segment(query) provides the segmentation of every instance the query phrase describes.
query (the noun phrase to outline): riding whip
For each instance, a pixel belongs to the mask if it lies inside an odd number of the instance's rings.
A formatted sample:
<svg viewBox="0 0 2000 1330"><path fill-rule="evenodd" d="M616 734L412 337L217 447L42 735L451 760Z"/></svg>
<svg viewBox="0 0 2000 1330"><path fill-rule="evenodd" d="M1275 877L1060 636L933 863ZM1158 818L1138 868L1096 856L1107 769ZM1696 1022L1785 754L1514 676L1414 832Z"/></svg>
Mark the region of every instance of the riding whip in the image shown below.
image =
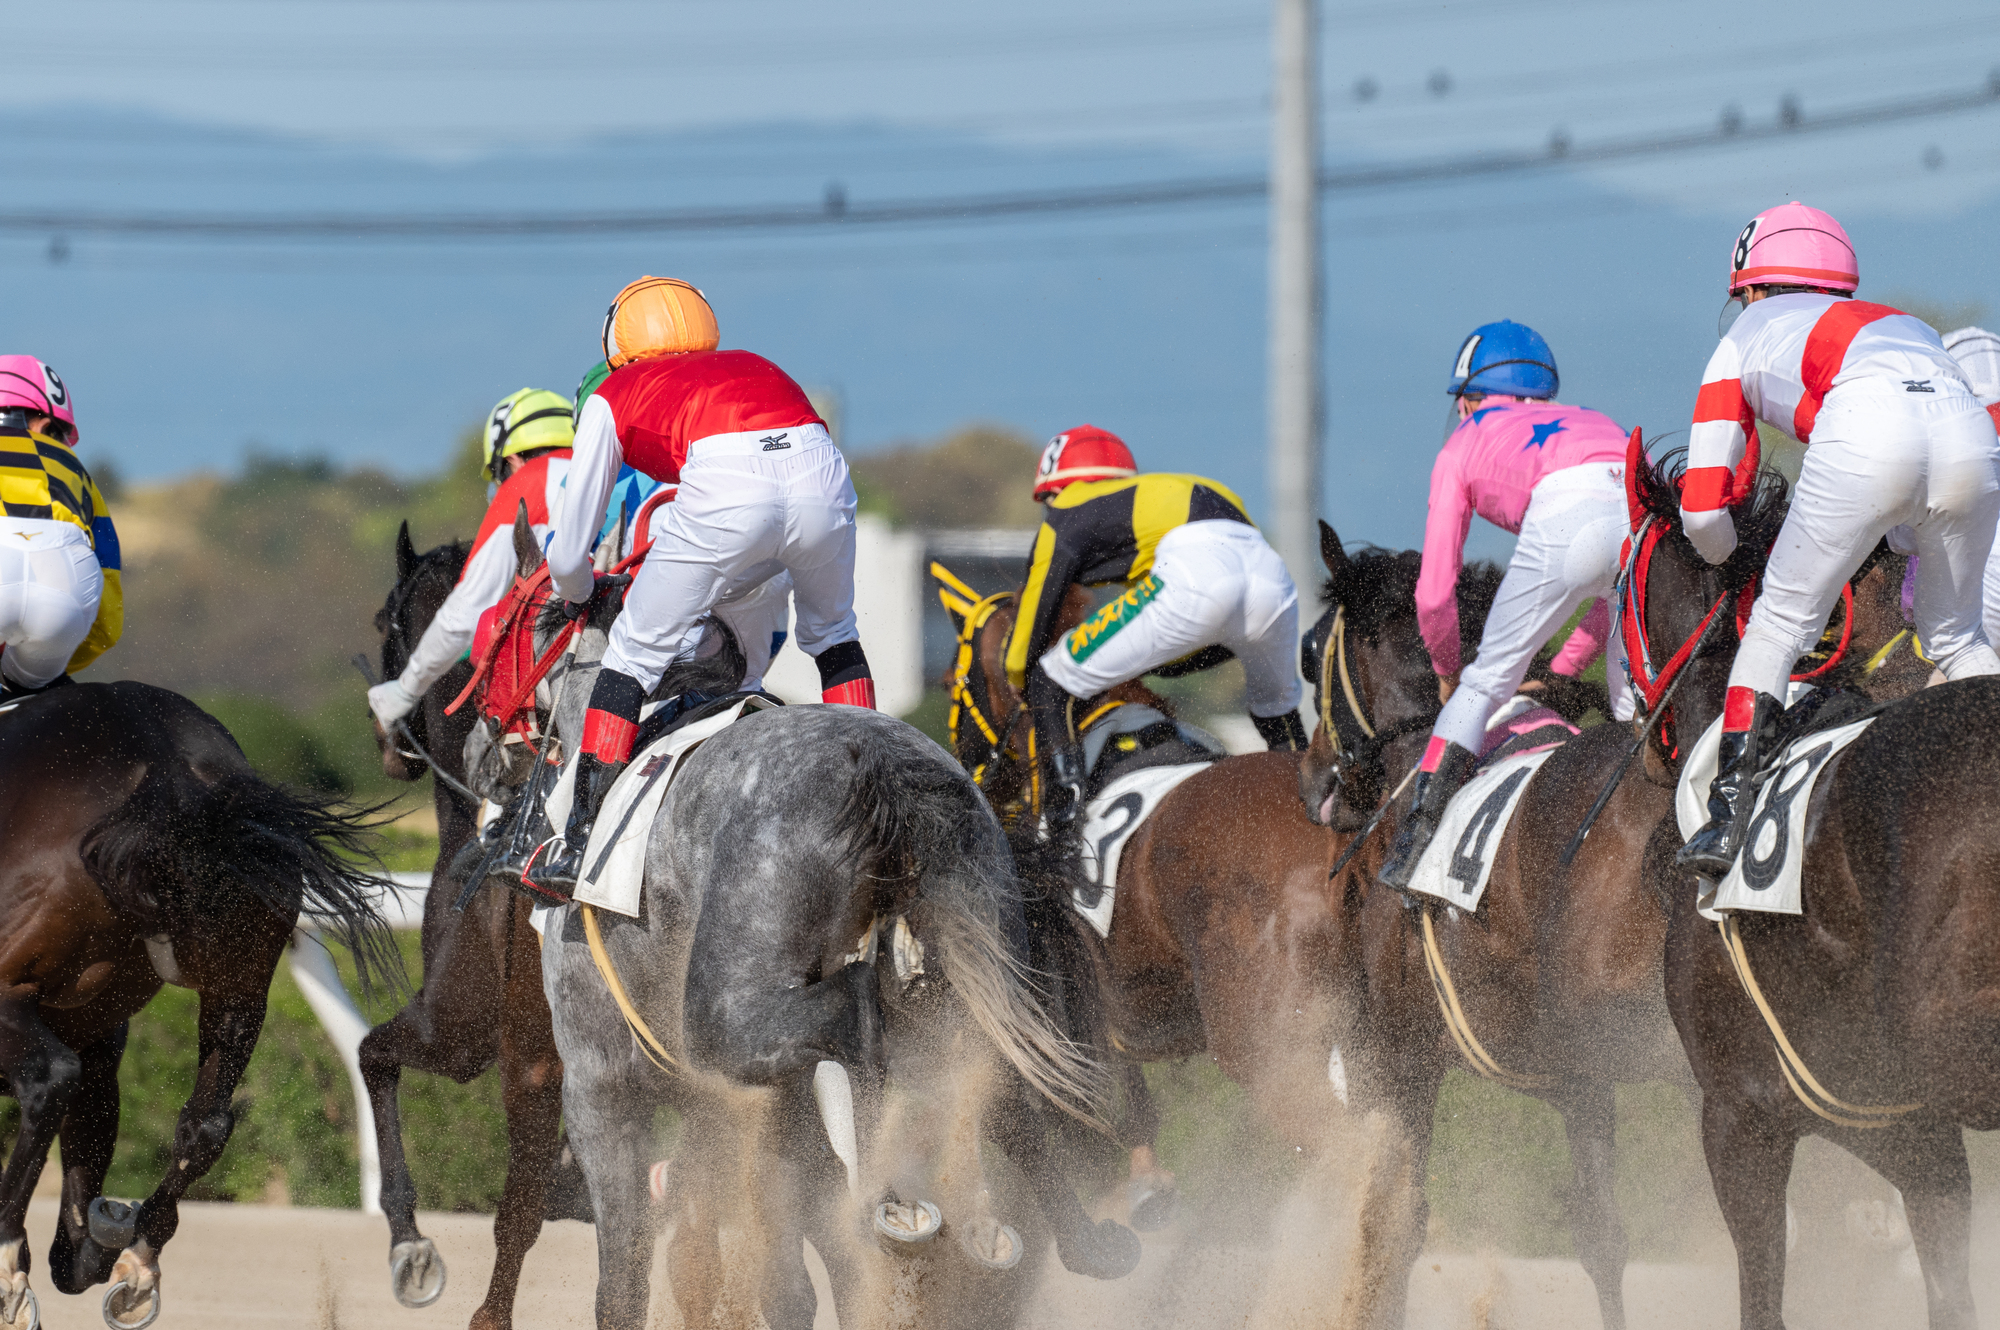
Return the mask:
<svg viewBox="0 0 2000 1330"><path fill-rule="evenodd" d="M1335 861L1328 874L1330 882L1351 860L1365 841L1370 837L1391 806L1418 773L1421 763L1414 766L1382 802L1380 806L1361 831Z"/></svg>
<svg viewBox="0 0 2000 1330"><path fill-rule="evenodd" d="M1691 671L1684 669L1670 682L1657 707L1651 710L1638 735L1559 857L1560 865L1569 867L1597 820L1620 785L1631 762L1647 741L1654 726L1665 713L1675 693ZM1699 655L1715 625L1723 616L1719 613L1711 616L1689 656L1690 664Z"/></svg>

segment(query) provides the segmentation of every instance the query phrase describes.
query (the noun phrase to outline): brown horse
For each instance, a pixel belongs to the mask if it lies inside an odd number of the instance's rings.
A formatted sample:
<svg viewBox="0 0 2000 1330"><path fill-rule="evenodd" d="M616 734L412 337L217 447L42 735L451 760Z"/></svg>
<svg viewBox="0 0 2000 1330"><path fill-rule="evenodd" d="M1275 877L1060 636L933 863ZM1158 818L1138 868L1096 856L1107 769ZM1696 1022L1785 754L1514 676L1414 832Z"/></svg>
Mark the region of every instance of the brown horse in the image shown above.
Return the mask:
<svg viewBox="0 0 2000 1330"><path fill-rule="evenodd" d="M381 1201L390 1225L392 1292L406 1306L425 1307L443 1294L445 1262L416 1224L416 1194L404 1152L397 1097L401 1069L406 1066L466 1083L499 1062L508 1136L508 1167L494 1223L495 1263L485 1299L469 1323L477 1330L502 1330L510 1324L523 1262L546 1217L591 1219L574 1161L559 1169L562 1072L541 977L540 939L529 924L530 904L515 893L489 885L461 913L453 908L467 865L453 866L475 833L476 807L440 780L433 787L440 842L422 927L423 981L409 1003L364 1039L359 1056L374 1115L382 1173ZM418 556L404 524L397 537L397 581L377 619L384 677L400 674L412 648L456 582L468 553L462 544L444 545ZM443 709L467 683L472 667L460 662L429 691L410 724L417 742L449 777L464 782L463 749L474 719L471 707L447 716ZM427 770L423 759L383 734L376 726L385 772L395 779L416 780Z"/></svg>
<svg viewBox="0 0 2000 1330"><path fill-rule="evenodd" d="M1568 740L1534 773L1495 849L1491 875L1478 912L1469 915L1427 899L1412 904L1374 879L1394 825L1378 828L1343 872L1342 890L1356 905L1367 974L1368 1071L1356 1079L1364 1099L1384 1098L1408 1143L1410 1197L1392 1208L1410 1218L1401 1253L1412 1262L1422 1241L1420 1184L1443 1073L1455 1064L1550 1103L1563 1116L1573 1169L1569 1214L1577 1255L1594 1282L1606 1327L1623 1325L1622 1275L1628 1248L1614 1198L1614 1086L1661 1079L1693 1088L1662 992L1666 917L1637 867L1654 828L1672 807L1676 757L1653 726L1645 763L1629 764L1632 735L1622 726L1600 724ZM1322 525L1322 553L1329 570L1328 607L1307 637L1305 654L1322 720L1302 770L1301 795L1316 814L1352 828L1377 801L1389 778L1415 763L1436 713L1434 676L1416 628L1414 594L1420 556L1369 551L1349 559L1332 530ZM1900 561L1871 573L1859 592L1843 681L1874 665L1873 684L1906 690L1927 668L1910 652L1879 651L1898 642ZM1467 584L1493 589L1491 571L1470 571L1460 587L1465 636L1473 641L1485 609L1463 603ZM1586 838L1564 862L1574 835L1607 785L1613 790ZM1746 543L1775 534L1769 519L1747 531Z"/></svg>
<svg viewBox="0 0 2000 1330"><path fill-rule="evenodd" d="M179 1225L178 1202L220 1157L236 1123L231 1099L261 1031L274 969L303 913L327 924L353 948L363 977L400 973L373 895L384 883L354 867L368 844L368 816L262 781L222 725L177 694L135 682L56 688L0 713L0 1027L0 1076L21 1107L21 1127L0 1182L0 1326L26 1330L38 1323L23 1222L52 1140L62 1141L63 1201L50 1261L54 1284L68 1294L111 1279L103 1311L112 1327L148 1325L161 1308L159 1255ZM137 1210L100 1198L120 1121L117 1071L129 1021L165 982L199 993L199 1071L174 1133L172 1168Z"/></svg>
<svg viewBox="0 0 2000 1330"><path fill-rule="evenodd" d="M1109 936L1094 948L1108 1038L1125 1060L1127 1098L1145 1091L1136 1064L1207 1053L1224 1073L1246 1088L1262 1120L1314 1168L1337 1164L1354 1139L1343 1111L1347 1060L1355 1056L1362 967L1351 901L1328 884L1328 869L1345 838L1331 838L1308 818L1297 797L1301 774L1298 754L1266 752L1221 759L1172 790L1127 842L1120 862ZM976 710L955 724L958 756L1001 800L1024 787L1025 722L1001 664L1014 613L1012 597L994 599L968 634L952 682L959 707ZM1312 1313L1340 1325L1394 1324L1401 1320L1403 1286L1364 1278L1350 1282L1339 1300ZM1149 1147L1156 1121L1145 1099L1125 1129L1127 1143ZM1117 700L1160 702L1135 683L1086 708ZM1064 615L1081 618L1082 598L1077 596ZM1356 1239L1367 1252L1373 1239L1364 1232Z"/></svg>
<svg viewBox="0 0 2000 1330"><path fill-rule="evenodd" d="M1648 850L1647 874L1671 907L1665 958L1667 999L1702 1092L1702 1136L1712 1181L1738 1255L1741 1323L1748 1330L1779 1328L1786 1256L1785 1196L1797 1141L1815 1133L1843 1147L1900 1189L1919 1259L1933 1330L1975 1325L1968 1273L1970 1184L1962 1131L2000 1129L2000 952L1993 940L2000 927L2000 764L1990 739L2000 718L2000 679L1978 678L1925 690L1890 705L1859 739L1826 762L1811 793L1802 863L1803 915L1732 914L1720 929L1696 914L1696 882L1672 864L1681 840L1673 817L1663 818ZM1771 542L1747 539L1749 567L1709 569L1687 543L1678 526L1678 474L1644 468L1634 476L1645 511L1666 528L1643 591L1646 632L1659 658L1686 639L1731 578L1755 574ZM1736 640L1730 630L1677 705L1690 740L1719 715ZM1754 525L1775 507L1766 491L1738 513L1739 528Z"/></svg>

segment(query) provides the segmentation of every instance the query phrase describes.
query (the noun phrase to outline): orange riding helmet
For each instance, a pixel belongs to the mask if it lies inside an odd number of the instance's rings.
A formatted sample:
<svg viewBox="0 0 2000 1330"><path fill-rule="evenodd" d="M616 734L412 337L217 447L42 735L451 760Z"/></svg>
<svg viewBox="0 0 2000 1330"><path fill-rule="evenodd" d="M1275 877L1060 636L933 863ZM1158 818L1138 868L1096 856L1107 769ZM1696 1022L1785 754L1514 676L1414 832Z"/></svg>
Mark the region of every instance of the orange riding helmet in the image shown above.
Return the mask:
<svg viewBox="0 0 2000 1330"><path fill-rule="evenodd" d="M1131 477L1138 474L1134 456L1122 440L1107 431L1086 423L1053 437L1043 451L1037 469L1033 497L1038 503L1047 500L1073 482Z"/></svg>
<svg viewBox="0 0 2000 1330"><path fill-rule="evenodd" d="M720 339L715 315L700 290L679 279L646 276L625 286L614 299L605 318L601 338L605 360L613 370L629 363L658 356L716 349Z"/></svg>

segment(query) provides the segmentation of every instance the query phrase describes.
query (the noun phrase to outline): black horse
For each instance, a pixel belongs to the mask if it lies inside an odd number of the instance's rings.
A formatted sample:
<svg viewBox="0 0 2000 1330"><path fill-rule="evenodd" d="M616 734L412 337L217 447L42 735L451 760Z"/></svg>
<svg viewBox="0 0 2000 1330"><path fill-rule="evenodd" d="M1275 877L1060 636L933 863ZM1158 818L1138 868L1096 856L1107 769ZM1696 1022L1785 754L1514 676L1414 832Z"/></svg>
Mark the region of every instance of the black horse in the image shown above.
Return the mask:
<svg viewBox="0 0 2000 1330"><path fill-rule="evenodd" d="M529 924L529 904L517 894L489 885L462 912L455 910L478 810L471 801L440 779L433 784L440 842L422 928L423 984L402 1011L370 1032L361 1045L360 1060L374 1115L382 1174L381 1202L390 1226L392 1291L405 1306L426 1307L444 1292L445 1262L416 1224L416 1192L404 1154L397 1095L403 1066L468 1082L499 1062L508 1135L508 1171L495 1218L495 1263L485 1299L469 1322L475 1330L503 1330L510 1326L522 1265L546 1218L591 1219L579 1172L559 1141L563 1073L541 984L540 941ZM461 574L468 549L454 542L417 555L405 523L397 535L397 581L377 619L384 677L395 677ZM467 683L473 667L461 661L430 690L407 724L418 746L446 777L465 783L464 749L476 712L469 705L448 716L444 709ZM385 770L393 779L416 780L428 769L425 757L376 726Z"/></svg>
<svg viewBox="0 0 2000 1330"><path fill-rule="evenodd" d="M57 688L0 712L0 1076L21 1107L21 1129L0 1181L0 1327L29 1330L37 1320L23 1220L52 1140L62 1141L63 1204L50 1260L52 1279L67 1294L111 1280L104 1311L112 1326L146 1325L160 1310L159 1253L178 1228L178 1201L218 1160L235 1126L232 1097L261 1031L272 974L302 913L321 922L352 947L363 978L400 976L392 943L374 902L383 882L355 867L369 847L369 815L264 782L220 723L177 694L137 682ZM137 1211L100 1197L120 1122L117 1071L130 1019L166 982L199 993L199 1074L174 1131L172 1167Z"/></svg>

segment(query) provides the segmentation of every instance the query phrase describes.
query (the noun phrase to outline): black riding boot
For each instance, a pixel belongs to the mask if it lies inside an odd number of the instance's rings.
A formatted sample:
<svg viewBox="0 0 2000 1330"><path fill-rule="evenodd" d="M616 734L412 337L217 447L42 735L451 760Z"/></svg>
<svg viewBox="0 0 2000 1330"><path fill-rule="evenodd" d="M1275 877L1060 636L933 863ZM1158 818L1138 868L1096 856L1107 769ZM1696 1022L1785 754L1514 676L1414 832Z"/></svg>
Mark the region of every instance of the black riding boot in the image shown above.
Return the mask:
<svg viewBox="0 0 2000 1330"><path fill-rule="evenodd" d="M1289 711L1273 717L1261 717L1253 715L1249 718L1270 751L1304 751L1308 745L1308 736L1296 711Z"/></svg>
<svg viewBox="0 0 2000 1330"><path fill-rule="evenodd" d="M1478 763L1477 755L1454 743L1448 743L1435 771L1417 774L1411 806L1389 855L1378 875L1379 882L1401 891L1406 889L1422 856L1435 835L1448 802L1471 778Z"/></svg>
<svg viewBox="0 0 2000 1330"><path fill-rule="evenodd" d="M629 763L605 761L586 751L575 757L578 765L571 812L562 836L546 842L533 866L520 880L536 894L552 903L566 903L573 893L582 869L590 835L610 787Z"/></svg>
<svg viewBox="0 0 2000 1330"><path fill-rule="evenodd" d="M1707 804L1709 820L1676 854L1676 865L1718 881L1726 877L1741 851L1754 805L1755 784L1760 768L1774 753L1782 705L1772 695L1757 693L1750 728L1740 731L1725 730L1720 737L1717 773L1710 786Z"/></svg>
<svg viewBox="0 0 2000 1330"><path fill-rule="evenodd" d="M1037 748L1045 759L1038 835L1044 843L1055 840L1073 824L1081 807L1085 774L1081 746L1073 725L1074 698L1042 672L1038 664L1030 670L1025 693L1032 715Z"/></svg>

